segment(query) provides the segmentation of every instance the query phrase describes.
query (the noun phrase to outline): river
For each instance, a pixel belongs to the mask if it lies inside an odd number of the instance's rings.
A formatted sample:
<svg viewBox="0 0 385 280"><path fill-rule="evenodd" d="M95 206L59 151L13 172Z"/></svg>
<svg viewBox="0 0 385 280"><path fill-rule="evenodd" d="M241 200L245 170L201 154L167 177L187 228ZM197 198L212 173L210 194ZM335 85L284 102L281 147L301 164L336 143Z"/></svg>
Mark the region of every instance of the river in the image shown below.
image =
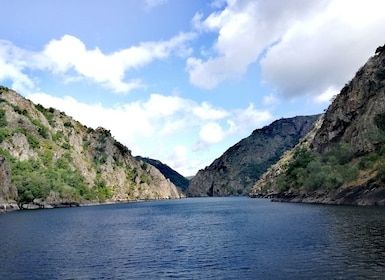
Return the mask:
<svg viewBox="0 0 385 280"><path fill-rule="evenodd" d="M274 203L264 199L252 199L244 197L199 198L106 205L74 208L20 211L0 215L0 279L196 279L385 279L385 209L377 207L334 206L286 203Z"/></svg>

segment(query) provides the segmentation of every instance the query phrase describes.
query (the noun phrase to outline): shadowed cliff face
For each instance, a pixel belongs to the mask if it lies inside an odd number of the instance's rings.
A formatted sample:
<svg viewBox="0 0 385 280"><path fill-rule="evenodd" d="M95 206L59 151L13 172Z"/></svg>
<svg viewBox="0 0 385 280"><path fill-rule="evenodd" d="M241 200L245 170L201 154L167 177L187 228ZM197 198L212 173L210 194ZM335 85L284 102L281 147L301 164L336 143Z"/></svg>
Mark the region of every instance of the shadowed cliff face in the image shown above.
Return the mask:
<svg viewBox="0 0 385 280"><path fill-rule="evenodd" d="M385 164L383 160L385 149L385 56L384 47L380 47L364 66L360 68L353 79L345 85L329 107L325 114L318 120L318 124L312 132L306 136L304 141L282 157L279 162L271 167L252 188L250 196L270 196L278 200L342 204L379 205L385 205ZM313 182L319 178L318 184L311 184L306 177L313 176ZM317 172L306 173L311 171L313 166L318 166ZM346 174L346 170L350 170L351 174ZM328 165L334 166L328 170Z"/></svg>
<svg viewBox="0 0 385 280"><path fill-rule="evenodd" d="M152 165L136 159L131 155L131 151L113 138L108 130L103 128L92 129L86 127L65 114L53 108L47 109L40 105L36 105L15 92L4 87L0 87L0 152L2 156L0 160L0 178L1 176L0 200L11 202L16 199L20 206L33 207L59 206L63 203L74 201L123 201L130 200L179 198L185 196Z"/></svg>
<svg viewBox="0 0 385 280"><path fill-rule="evenodd" d="M311 128L313 123L317 118L317 116L300 116L292 118L277 120L270 125L256 130L249 136L228 149L221 157L217 159L209 166L204 169L199 171L195 177L191 180L187 193L188 196L217 196L240 195L248 194L252 185L257 181L259 177L269 166L277 161L284 151L292 148Z"/></svg>

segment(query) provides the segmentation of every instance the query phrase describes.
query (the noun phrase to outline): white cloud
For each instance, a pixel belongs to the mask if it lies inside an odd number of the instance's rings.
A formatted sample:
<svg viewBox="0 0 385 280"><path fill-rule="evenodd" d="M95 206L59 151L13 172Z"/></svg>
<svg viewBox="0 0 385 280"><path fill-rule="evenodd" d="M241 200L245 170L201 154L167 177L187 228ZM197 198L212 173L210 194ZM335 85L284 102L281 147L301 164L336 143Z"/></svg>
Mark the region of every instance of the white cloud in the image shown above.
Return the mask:
<svg viewBox="0 0 385 280"><path fill-rule="evenodd" d="M0 71L0 80L11 79L14 83L13 88L24 93L31 92L36 89L36 81L25 73L32 69L49 70L58 75L61 75L65 82L71 82L86 79L109 88L118 93L125 93L146 86L139 78L128 78L130 75L129 71L143 67L156 60L166 59L172 54L180 56L188 55L191 50L186 45L187 42L193 39L195 35L191 33L181 33L169 40L156 42L143 42L136 46L134 46L111 53L105 54L98 48L89 50L81 40L71 35L65 35L58 40L51 40L44 48L41 52L34 52L20 48L7 41L0 41L0 64L2 67Z"/></svg>
<svg viewBox="0 0 385 280"><path fill-rule="evenodd" d="M243 131L248 128L253 128L251 127L257 128L261 126L261 124L265 124L273 119L273 117L269 111L267 110L257 110L254 105L255 104L249 104L249 106L245 109L236 109L235 112L233 122L236 124L237 128L232 130L238 131L239 130Z"/></svg>
<svg viewBox="0 0 385 280"><path fill-rule="evenodd" d="M34 58L34 54L14 46L10 41L0 40L0 81L6 81L8 80L12 82L11 87L16 90L20 92L28 92L35 87L33 79L32 79L26 74L22 71L28 66L28 61Z"/></svg>
<svg viewBox="0 0 385 280"><path fill-rule="evenodd" d="M202 102L201 106L193 108L192 110L193 114L203 120L215 120L222 119L228 115L229 113L225 110L221 108L213 108L213 106L206 102Z"/></svg>
<svg viewBox="0 0 385 280"><path fill-rule="evenodd" d="M241 1L227 0L227 6L221 11L216 11L204 19L202 13L197 13L192 20L194 26L198 31L215 32L219 34L213 48L216 52L216 56L205 59L191 57L187 60L186 69L189 73L191 83L198 87L209 89L216 87L220 82L238 77L245 73L250 64L256 62L263 51L280 38L282 30L286 30L291 23L307 16L312 9L317 8L322 0L318 1L304 2L299 0L283 1L276 0L266 1L245 0Z"/></svg>
<svg viewBox="0 0 385 280"><path fill-rule="evenodd" d="M200 139L203 142L207 144L212 144L220 142L223 138L224 136L224 132L222 128L218 123L214 122L210 122L202 126L202 127L199 133Z"/></svg>
<svg viewBox="0 0 385 280"><path fill-rule="evenodd" d="M334 98L339 92L338 90L332 87L329 87L322 93L314 98L314 101L320 103L331 103L331 102Z"/></svg>
<svg viewBox="0 0 385 280"><path fill-rule="evenodd" d="M97 83L103 84L118 93L124 93L144 86L140 79L132 79L126 82L126 72L132 69L136 69L145 66L154 60L167 58L173 52L179 54L186 51L185 43L193 38L192 34L181 33L168 41L156 42L145 42L141 43L137 46L133 46L110 54L105 54L99 49L88 50L82 41L74 36L68 35L63 36L60 40L53 40L46 45L43 54L51 61L50 69L57 73L71 75L73 71L82 77L90 79Z"/></svg>
<svg viewBox="0 0 385 280"><path fill-rule="evenodd" d="M200 56L194 56L187 59L186 64L186 69L189 74L190 82L197 87L208 89L214 88L224 81L242 76L251 64L261 62L262 73L265 80L278 94L287 98L304 95L318 96L331 87L340 88L347 81L353 77L355 71L373 54L376 47L384 44L385 32L385 18L383 14L385 7L385 2L381 0L355 1L345 0L317 0L313 1L291 0L287 1L275 0L264 1L260 0L227 0L224 8L223 1L215 1L219 9L205 17L202 13L196 13L191 22L198 32L209 32L216 36L216 40L209 51L204 45L205 53Z"/></svg>
<svg viewBox="0 0 385 280"><path fill-rule="evenodd" d="M274 95L272 94L270 94L263 97L263 104L266 106L271 106L276 104L279 103L279 99Z"/></svg>
<svg viewBox="0 0 385 280"><path fill-rule="evenodd" d="M332 87L341 88L345 82L351 79L360 66L373 54L376 47L383 44L385 35L383 11L385 7L385 3L379 0L359 1L335 0L329 2L327 6L316 15L297 23L283 32L280 41L269 49L261 63L265 79L277 88L280 93L289 98L300 95L318 95Z"/></svg>
<svg viewBox="0 0 385 280"><path fill-rule="evenodd" d="M67 96L62 98L54 97L44 93L36 93L26 96L35 103L39 103L46 107L54 107L64 112L85 125L95 128L101 126L109 129L114 137L132 150L134 155L147 156L161 160L185 175L193 175L197 169L210 164L214 157L209 152L210 148L216 150L222 148L222 152L236 141L248 136L253 130L266 124L273 118L268 112L256 110L252 104L244 109L226 110L222 108L215 108L207 102L200 103L176 96L167 96L153 93L147 100L142 100L115 106L114 108L108 108L100 104L84 104L71 97ZM205 114L195 112L206 112Z"/></svg>

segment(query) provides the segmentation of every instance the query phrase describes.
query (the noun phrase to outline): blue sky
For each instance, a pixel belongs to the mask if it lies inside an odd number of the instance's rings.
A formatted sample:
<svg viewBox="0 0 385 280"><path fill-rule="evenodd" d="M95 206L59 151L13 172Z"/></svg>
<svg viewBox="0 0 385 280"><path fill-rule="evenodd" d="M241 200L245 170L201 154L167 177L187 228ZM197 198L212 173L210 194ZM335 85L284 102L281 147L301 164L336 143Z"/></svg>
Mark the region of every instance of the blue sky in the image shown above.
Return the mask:
<svg viewBox="0 0 385 280"><path fill-rule="evenodd" d="M185 176L193 175L221 155L225 150L251 133L279 118L322 113L328 107L331 99L375 51L376 47L385 43L385 2L381 0L286 0L182 0L65 0L14 0L2 2L0 32L0 84L10 87L34 102L63 111L85 125L95 128L101 126L111 130L113 136L131 149L133 154L159 159Z"/></svg>

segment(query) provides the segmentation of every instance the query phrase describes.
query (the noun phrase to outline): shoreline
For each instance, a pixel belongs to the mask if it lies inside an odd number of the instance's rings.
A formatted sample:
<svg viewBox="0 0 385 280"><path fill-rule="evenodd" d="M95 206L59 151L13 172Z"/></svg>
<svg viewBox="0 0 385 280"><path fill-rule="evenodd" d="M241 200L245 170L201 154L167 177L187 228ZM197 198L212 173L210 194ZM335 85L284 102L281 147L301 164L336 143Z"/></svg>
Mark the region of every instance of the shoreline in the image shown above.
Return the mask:
<svg viewBox="0 0 385 280"><path fill-rule="evenodd" d="M170 198L148 199L122 200L93 201L68 201L46 202L41 202L40 200L36 200L28 204L23 204L21 208L16 202L6 202L0 203L0 214L4 213L8 213L16 211L41 210L46 209L65 208L80 207L95 206L117 204L131 203L142 202L146 202L164 200L179 199L183 199L184 197L178 198Z"/></svg>
<svg viewBox="0 0 385 280"><path fill-rule="evenodd" d="M299 190L291 190L284 192L278 192L267 194L250 194L250 197L255 198L269 198L273 202L282 202L303 203L316 204L339 205L366 206L378 206L382 207L385 206L385 187L375 184L371 185L348 187L340 188L336 190L321 190L310 192Z"/></svg>

